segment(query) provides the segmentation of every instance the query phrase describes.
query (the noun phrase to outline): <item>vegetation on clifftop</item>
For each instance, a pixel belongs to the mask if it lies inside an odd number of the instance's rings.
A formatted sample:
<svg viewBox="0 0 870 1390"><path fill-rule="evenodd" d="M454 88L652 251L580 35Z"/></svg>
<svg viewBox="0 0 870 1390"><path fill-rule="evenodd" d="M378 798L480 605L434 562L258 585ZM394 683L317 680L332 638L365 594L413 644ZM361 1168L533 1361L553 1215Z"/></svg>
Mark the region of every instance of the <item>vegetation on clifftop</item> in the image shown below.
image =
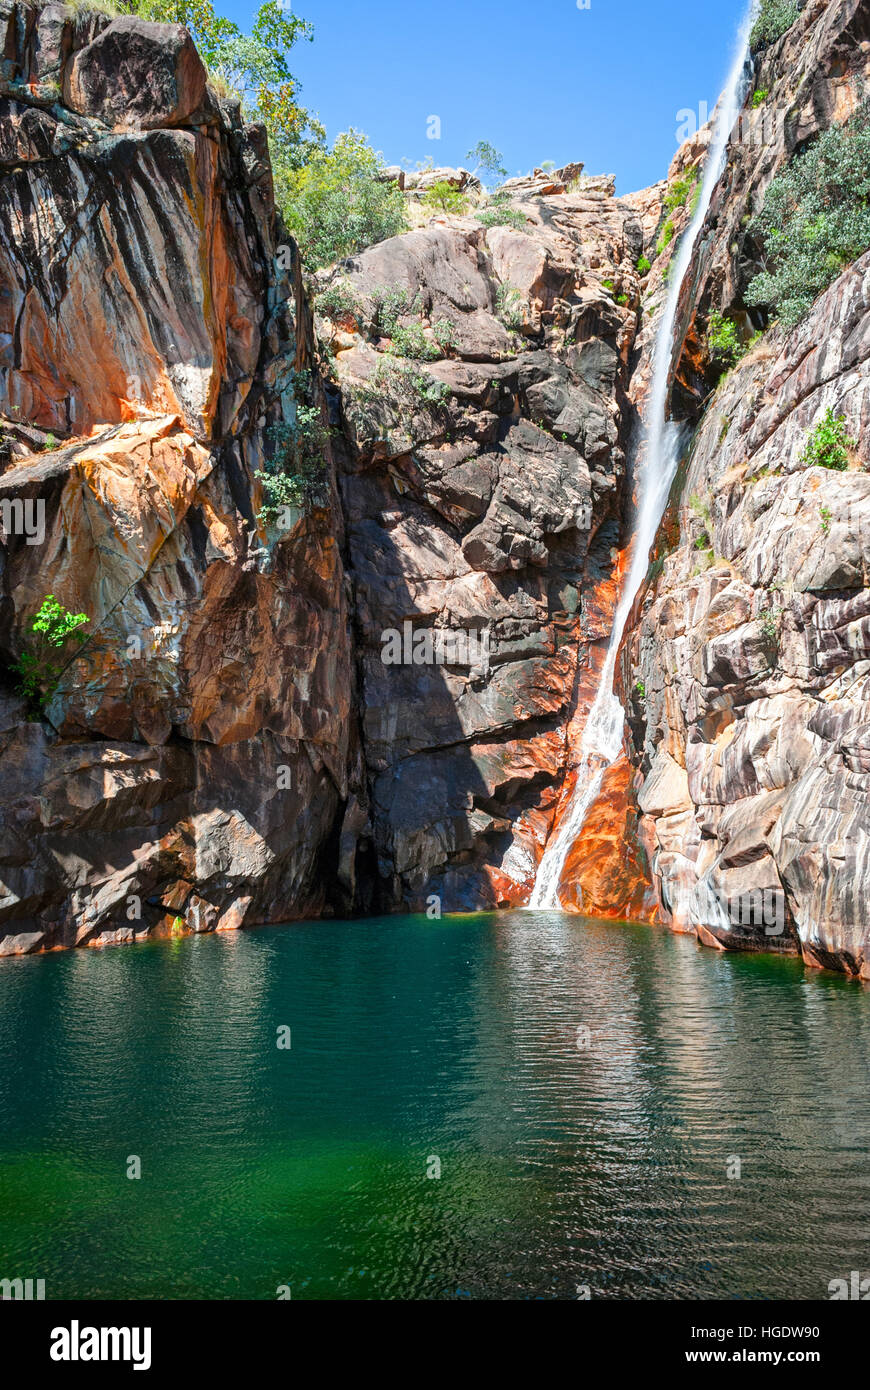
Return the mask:
<svg viewBox="0 0 870 1390"><path fill-rule="evenodd" d="M800 14L801 6L797 0L761 0L758 14L750 34L750 49L756 51L777 41L795 22Z"/></svg>
<svg viewBox="0 0 870 1390"><path fill-rule="evenodd" d="M767 306L787 328L803 319L816 298L843 270L870 246L870 106L865 102L844 125L825 130L806 151L794 158L769 186L761 212L749 223L749 233L757 238L763 249L765 269L751 281L745 296L748 304Z"/></svg>

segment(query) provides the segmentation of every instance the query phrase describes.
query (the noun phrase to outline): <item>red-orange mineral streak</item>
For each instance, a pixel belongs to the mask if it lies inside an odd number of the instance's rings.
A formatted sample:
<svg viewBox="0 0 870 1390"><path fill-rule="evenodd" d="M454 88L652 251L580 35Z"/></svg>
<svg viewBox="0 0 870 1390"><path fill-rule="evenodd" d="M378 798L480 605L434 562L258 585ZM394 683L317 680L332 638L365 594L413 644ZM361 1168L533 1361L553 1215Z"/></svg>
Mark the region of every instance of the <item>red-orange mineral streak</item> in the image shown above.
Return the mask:
<svg viewBox="0 0 870 1390"><path fill-rule="evenodd" d="M638 837L639 814L633 787L633 772L624 753L605 775L599 797L593 803L580 834L567 858L560 886L560 898L564 909L592 916L653 922L662 920L657 895L652 883L649 860ZM583 731L599 685L615 609L629 559L628 549L621 551L609 578L597 586L593 595L587 595L584 613L590 629L605 638L588 647L587 661L579 666L575 684L573 713L566 730L566 772L550 833L555 834L574 797Z"/></svg>

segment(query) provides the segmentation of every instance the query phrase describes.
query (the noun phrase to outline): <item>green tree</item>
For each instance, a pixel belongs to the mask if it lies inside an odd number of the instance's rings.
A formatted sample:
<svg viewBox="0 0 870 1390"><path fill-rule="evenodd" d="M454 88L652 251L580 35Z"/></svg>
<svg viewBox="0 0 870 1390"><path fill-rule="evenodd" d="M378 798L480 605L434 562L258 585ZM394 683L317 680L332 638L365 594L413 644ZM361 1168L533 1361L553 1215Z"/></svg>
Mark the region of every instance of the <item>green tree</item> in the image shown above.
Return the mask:
<svg viewBox="0 0 870 1390"><path fill-rule="evenodd" d="M794 158L769 186L761 212L750 222L748 230L761 244L765 269L751 280L745 295L748 304L767 306L787 328L793 326L807 314L817 296L853 261L870 246L870 108L865 102L845 125L828 129L802 154Z"/></svg>
<svg viewBox="0 0 870 1390"><path fill-rule="evenodd" d="M508 172L503 163L503 157L489 141L481 140L466 154L466 158L472 166L472 172L476 177L483 170L493 181L506 178Z"/></svg>
<svg viewBox="0 0 870 1390"><path fill-rule="evenodd" d="M461 214L467 209L467 199L461 192L446 180L438 180L426 192L422 200L423 206L448 213Z"/></svg>
<svg viewBox="0 0 870 1390"><path fill-rule="evenodd" d="M378 176L383 166L380 156L371 148L365 135L352 129L337 137L332 150L318 149L311 152L306 163L297 169L287 170L282 210L289 229L297 238L304 261L313 268L336 263L404 230L406 221L404 196L394 183L381 181Z"/></svg>
<svg viewBox="0 0 870 1390"><path fill-rule="evenodd" d="M774 43L793 25L799 16L801 7L797 0L762 0L750 36L750 48L754 51Z"/></svg>
<svg viewBox="0 0 870 1390"><path fill-rule="evenodd" d="M12 667L18 678L18 691L27 701L33 714L38 714L57 689L64 668L73 655L68 644L81 645L87 638L79 629L91 621L85 613L72 614L55 599L54 595L48 595L44 599L31 625L32 640Z"/></svg>

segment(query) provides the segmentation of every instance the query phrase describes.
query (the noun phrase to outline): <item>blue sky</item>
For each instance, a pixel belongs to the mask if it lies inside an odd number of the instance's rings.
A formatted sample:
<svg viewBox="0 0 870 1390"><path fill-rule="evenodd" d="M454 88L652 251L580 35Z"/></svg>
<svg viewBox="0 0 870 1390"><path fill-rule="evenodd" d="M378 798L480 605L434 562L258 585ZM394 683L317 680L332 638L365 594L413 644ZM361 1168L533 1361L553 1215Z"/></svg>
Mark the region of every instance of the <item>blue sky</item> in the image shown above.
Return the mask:
<svg viewBox="0 0 870 1390"><path fill-rule="evenodd" d="M558 165L581 159L588 173L615 173L620 194L663 178L677 145L678 110L713 104L726 77L745 0L590 0L586 9L573 0L351 0L292 0L294 11L315 24L315 42L298 44L291 67L303 85L302 103L318 113L330 138L351 125L364 131L390 164L432 158L436 164L459 164L477 140L488 139L499 149L512 176L550 158ZM254 0L218 0L216 8L247 28L255 8ZM427 121L440 117L441 139L427 139Z"/></svg>

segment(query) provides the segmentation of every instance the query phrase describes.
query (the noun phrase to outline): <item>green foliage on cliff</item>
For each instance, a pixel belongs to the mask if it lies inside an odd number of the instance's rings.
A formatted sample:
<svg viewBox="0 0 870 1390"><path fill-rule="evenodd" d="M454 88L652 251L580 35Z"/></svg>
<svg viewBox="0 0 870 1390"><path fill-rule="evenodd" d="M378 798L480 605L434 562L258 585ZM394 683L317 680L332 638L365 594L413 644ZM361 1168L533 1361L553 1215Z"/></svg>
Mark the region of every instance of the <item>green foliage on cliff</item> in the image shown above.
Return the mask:
<svg viewBox="0 0 870 1390"><path fill-rule="evenodd" d="M761 0L758 14L750 34L750 48L754 51L773 43L781 37L792 26L799 16L801 7L797 0Z"/></svg>
<svg viewBox="0 0 870 1390"><path fill-rule="evenodd" d="M359 305L352 287L346 279L338 279L321 291L315 298L315 307L317 312L335 321L344 317L355 316L359 313Z"/></svg>
<svg viewBox="0 0 870 1390"><path fill-rule="evenodd" d="M727 370L734 366L745 350L741 341L737 326L733 320L726 319L718 312L714 311L710 316L706 335L708 350L712 361Z"/></svg>
<svg viewBox="0 0 870 1390"><path fill-rule="evenodd" d="M777 606L765 606L760 610L758 615L761 632L765 643L778 654L779 649L783 610Z"/></svg>
<svg viewBox="0 0 870 1390"><path fill-rule="evenodd" d="M809 433L807 444L801 456L801 462L807 466L818 466L837 471L845 471L848 466L850 450L857 448L857 442L847 434L844 415L835 416L833 408L829 407L822 418Z"/></svg>
<svg viewBox="0 0 870 1390"><path fill-rule="evenodd" d="M306 372L297 374L295 386L297 400L294 420L273 424L267 432L274 444L274 451L264 470L257 470L255 474L263 489L263 501L258 517L264 524L275 523L290 507L304 512L327 503L329 488L324 456L329 432L323 424L320 406L310 401L310 381Z"/></svg>
<svg viewBox="0 0 870 1390"><path fill-rule="evenodd" d="M519 332L523 325L524 320L523 297L518 289L508 284L500 284L496 290L495 305L495 315L505 327L514 332Z"/></svg>
<svg viewBox="0 0 870 1390"><path fill-rule="evenodd" d="M447 180L438 180L425 193L422 199L422 205L428 209L454 214L461 214L467 210L468 202L467 197Z"/></svg>
<svg viewBox="0 0 870 1390"><path fill-rule="evenodd" d="M669 188L664 198L664 206L669 212L685 205L690 195L698 183L700 176L700 169L698 165L692 165L684 175L676 180Z"/></svg>
<svg viewBox="0 0 870 1390"><path fill-rule="evenodd" d="M87 636L78 630L91 621L85 613L73 614L59 603L53 595L47 595L43 601L31 625L32 640L13 665L18 691L28 703L32 716L37 716L57 689L62 672L71 655L70 644L81 645ZM66 660L62 659L66 648Z"/></svg>
<svg viewBox="0 0 870 1390"><path fill-rule="evenodd" d="M767 306L789 328L805 317L817 296L853 261L870 246L870 108L865 102L845 125L824 131L805 152L795 157L769 186L762 210L749 224L749 231L762 245L765 269L751 281L745 296L747 303Z"/></svg>
<svg viewBox="0 0 870 1390"><path fill-rule="evenodd" d="M526 231L528 224L526 216L517 208L511 204L509 193L498 189L492 196L486 206L479 212L475 214L477 220L486 227L505 226L510 226L519 231Z"/></svg>
<svg viewBox="0 0 870 1390"><path fill-rule="evenodd" d="M506 178L508 172L503 163L503 156L491 143L485 140L480 140L466 155L466 159L474 166L472 171L475 176L480 176L481 172L488 174L493 181Z"/></svg>
<svg viewBox="0 0 870 1390"><path fill-rule="evenodd" d="M371 148L365 135L350 129L338 136L332 150L318 149L312 151L303 167L276 167L276 190L288 228L296 236L304 260L312 268L328 265L356 254L374 244L400 233L406 225L404 196L395 183L380 181L378 176L383 166L380 156Z"/></svg>
<svg viewBox="0 0 870 1390"><path fill-rule="evenodd" d="M676 229L672 219L668 218L661 230L657 241L655 251L656 257L661 256L670 244L674 237Z"/></svg>

